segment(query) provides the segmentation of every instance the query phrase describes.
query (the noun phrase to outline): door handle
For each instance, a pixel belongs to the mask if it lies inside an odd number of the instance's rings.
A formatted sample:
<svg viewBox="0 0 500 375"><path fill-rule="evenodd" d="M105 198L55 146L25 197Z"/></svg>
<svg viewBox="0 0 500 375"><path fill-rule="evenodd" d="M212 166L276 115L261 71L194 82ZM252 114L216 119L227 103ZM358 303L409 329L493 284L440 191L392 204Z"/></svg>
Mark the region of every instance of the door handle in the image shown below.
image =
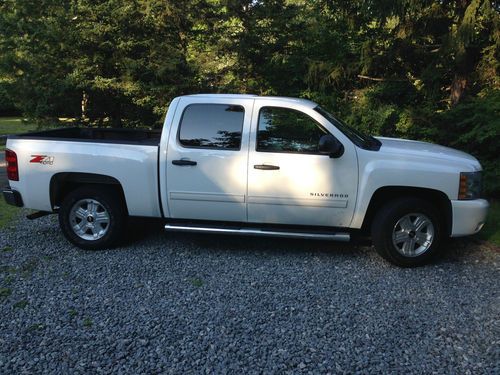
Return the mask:
<svg viewBox="0 0 500 375"><path fill-rule="evenodd" d="M279 166L263 164L259 164L261 165L254 165L254 169L265 170L279 170L280 168Z"/></svg>
<svg viewBox="0 0 500 375"><path fill-rule="evenodd" d="M172 164L174 165L181 166L194 166L198 164L196 163L198 162L189 160L181 159L179 160L172 160Z"/></svg>

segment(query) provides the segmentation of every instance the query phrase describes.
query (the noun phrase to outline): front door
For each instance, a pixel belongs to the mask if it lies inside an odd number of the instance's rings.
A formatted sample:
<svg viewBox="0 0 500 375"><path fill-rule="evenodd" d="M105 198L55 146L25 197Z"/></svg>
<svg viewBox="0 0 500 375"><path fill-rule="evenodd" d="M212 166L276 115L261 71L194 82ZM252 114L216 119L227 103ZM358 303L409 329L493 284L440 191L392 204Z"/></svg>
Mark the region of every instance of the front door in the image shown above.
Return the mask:
<svg viewBox="0 0 500 375"><path fill-rule="evenodd" d="M263 100L255 101L248 167L248 221L279 224L310 225L345 227L349 225L353 215L357 189L358 172L356 152L353 144L336 128L310 106L293 104L288 107L282 105L276 106L274 100ZM318 152L319 137L329 133L336 137L344 145L344 154L338 158L331 158Z"/></svg>
<svg viewBox="0 0 500 375"><path fill-rule="evenodd" d="M173 121L174 126L170 132L167 156L167 174L168 208L170 217L203 220L246 221L246 200L248 149L249 136L253 99L212 98L206 99L194 96L182 98L178 105Z"/></svg>

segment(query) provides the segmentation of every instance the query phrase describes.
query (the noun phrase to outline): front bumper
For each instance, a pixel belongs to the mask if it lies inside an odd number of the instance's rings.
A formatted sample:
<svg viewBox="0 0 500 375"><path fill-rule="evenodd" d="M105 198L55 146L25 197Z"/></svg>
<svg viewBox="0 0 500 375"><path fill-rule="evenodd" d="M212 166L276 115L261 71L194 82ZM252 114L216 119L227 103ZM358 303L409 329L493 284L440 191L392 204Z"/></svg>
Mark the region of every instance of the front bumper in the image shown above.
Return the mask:
<svg viewBox="0 0 500 375"><path fill-rule="evenodd" d="M3 189L3 195L6 202L10 205L11 205L19 207L23 207L23 201L20 193L17 191L7 187Z"/></svg>
<svg viewBox="0 0 500 375"><path fill-rule="evenodd" d="M480 231L484 224L489 206L488 200L480 199L476 199L472 200L451 200L452 210L452 226L451 237L457 237L471 235Z"/></svg>

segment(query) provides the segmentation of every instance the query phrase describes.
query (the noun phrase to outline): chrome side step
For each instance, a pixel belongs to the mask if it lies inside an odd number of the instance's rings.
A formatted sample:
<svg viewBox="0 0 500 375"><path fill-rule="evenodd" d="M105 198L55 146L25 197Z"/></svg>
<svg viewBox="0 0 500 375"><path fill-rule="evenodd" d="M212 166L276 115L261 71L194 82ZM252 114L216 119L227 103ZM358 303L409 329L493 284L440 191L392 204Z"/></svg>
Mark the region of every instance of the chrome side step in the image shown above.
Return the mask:
<svg viewBox="0 0 500 375"><path fill-rule="evenodd" d="M235 229L229 228L213 227L191 226L169 224L165 224L165 230L170 231L190 232L199 233L231 234L241 235L256 236L276 237L297 238L306 239L327 240L347 242L350 241L350 233L322 233L300 232L284 231L264 230L256 228L241 228Z"/></svg>

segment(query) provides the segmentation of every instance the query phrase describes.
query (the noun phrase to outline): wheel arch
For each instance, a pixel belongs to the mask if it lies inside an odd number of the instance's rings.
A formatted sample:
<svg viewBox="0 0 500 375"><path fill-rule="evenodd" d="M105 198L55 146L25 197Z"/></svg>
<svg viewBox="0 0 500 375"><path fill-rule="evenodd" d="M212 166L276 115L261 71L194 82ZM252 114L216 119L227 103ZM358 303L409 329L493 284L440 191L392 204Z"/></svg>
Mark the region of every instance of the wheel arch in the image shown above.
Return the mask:
<svg viewBox="0 0 500 375"><path fill-rule="evenodd" d="M50 181L50 197L51 207L59 206L64 199L69 193L82 186L88 185L99 186L103 185L113 189L119 194L125 208L126 212L128 212L125 196L122 185L116 178L110 176L90 173L70 172L62 172L53 175Z"/></svg>
<svg viewBox="0 0 500 375"><path fill-rule="evenodd" d="M412 197L421 199L429 202L435 206L440 214L442 215L445 233L449 236L451 234L452 224L452 209L451 202L448 197L444 192L438 190L418 187L398 186L386 186L378 189L373 193L365 215L361 229L365 233L369 233L370 231L371 224L377 212L383 205L392 200L404 197Z"/></svg>

